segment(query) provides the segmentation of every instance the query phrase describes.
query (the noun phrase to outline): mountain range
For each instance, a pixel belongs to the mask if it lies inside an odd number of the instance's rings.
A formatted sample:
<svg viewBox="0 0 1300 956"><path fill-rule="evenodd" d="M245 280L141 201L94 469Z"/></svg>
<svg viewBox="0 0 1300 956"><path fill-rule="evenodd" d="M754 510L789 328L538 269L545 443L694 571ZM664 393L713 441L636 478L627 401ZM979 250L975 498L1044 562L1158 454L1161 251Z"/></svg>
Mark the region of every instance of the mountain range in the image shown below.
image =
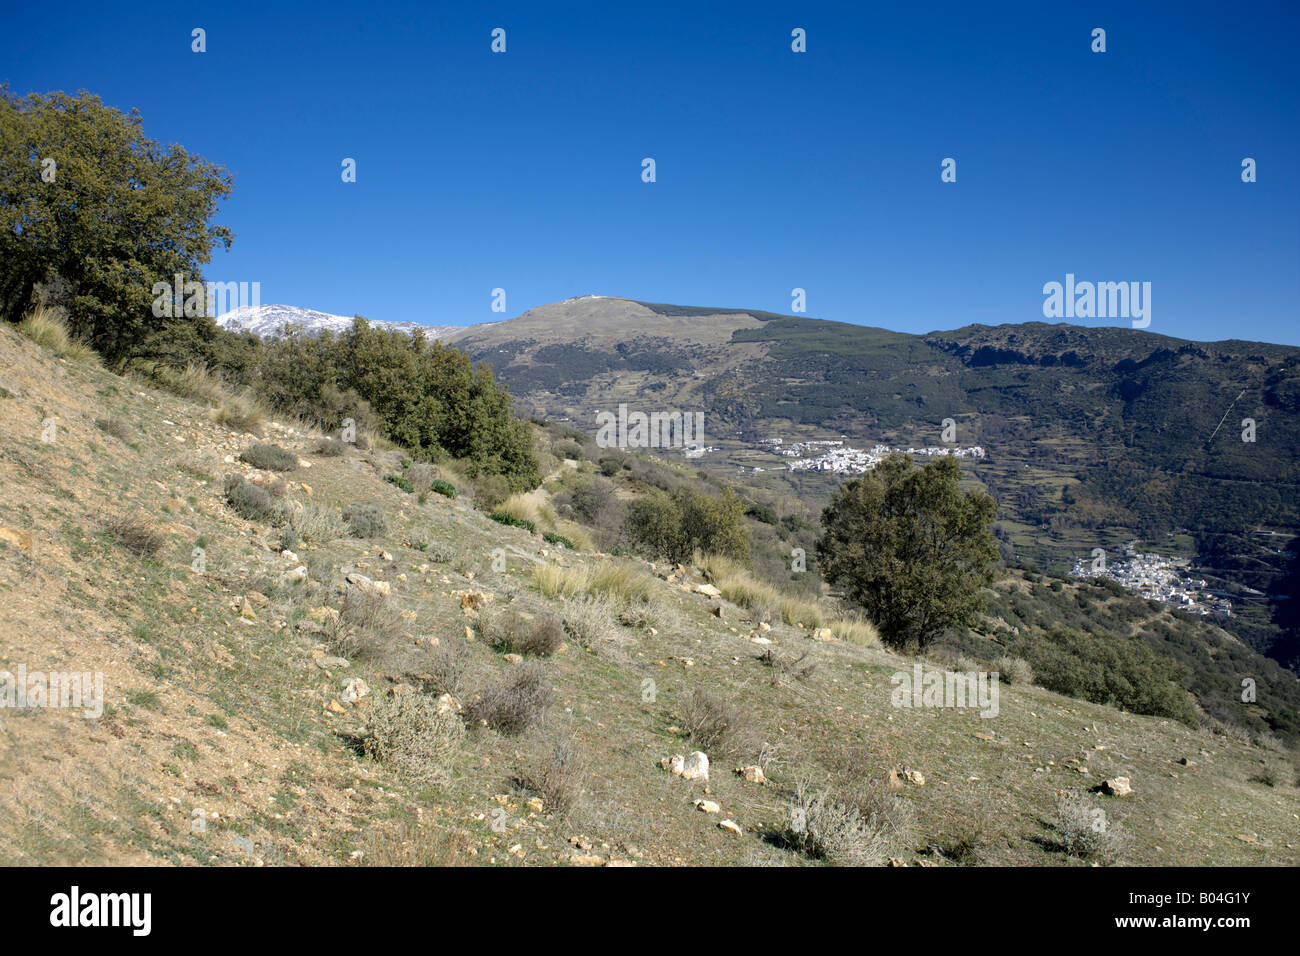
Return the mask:
<svg viewBox="0 0 1300 956"><path fill-rule="evenodd" d="M1135 538L1140 549L1185 560L1235 607L1230 626L1252 646L1294 667L1300 655L1300 635L1289 599L1300 575L1293 539L1300 531L1300 348L1240 340L1195 342L1126 327L1089 327L1042 323L975 325L921 335L760 310L676 306L614 297L585 296L538 307L508 321L465 327L425 327L425 332L491 365L526 414L561 421L594 435L598 413L630 410L704 413L706 454L695 463L716 473L737 473L816 503L851 473L790 469L788 451L805 442L839 442L851 448L981 447L985 456L963 462L968 480L986 488L1000 503L996 530L1007 556L1060 575L1098 548L1115 560ZM305 312L294 322L306 328L336 328L340 318ZM411 324L375 323L408 331Z"/></svg>

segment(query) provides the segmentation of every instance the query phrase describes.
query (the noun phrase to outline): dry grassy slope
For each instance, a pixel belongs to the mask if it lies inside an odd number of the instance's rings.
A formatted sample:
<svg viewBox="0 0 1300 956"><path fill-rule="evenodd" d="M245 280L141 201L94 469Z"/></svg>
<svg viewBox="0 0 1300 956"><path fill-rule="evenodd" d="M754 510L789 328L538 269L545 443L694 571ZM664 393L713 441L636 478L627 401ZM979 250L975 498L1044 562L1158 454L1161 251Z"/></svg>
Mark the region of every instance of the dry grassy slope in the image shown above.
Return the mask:
<svg viewBox="0 0 1300 956"><path fill-rule="evenodd" d="M1054 796L1118 773L1131 776L1137 794L1104 805L1136 835L1128 863L1295 864L1300 801L1290 772L1275 789L1248 780L1279 755L1155 719L1136 717L1029 688L1004 688L999 718L982 721L973 711L892 709L888 676L912 663L879 649L815 642L783 625L769 634L783 651L808 651L820 666L810 679L774 685L742 613L729 605L719 623L705 598L658 581L653 611L657 632L620 627L588 650L573 644L543 664L559 698L545 726L520 739L475 731L446 786L418 789L356 753L347 736L364 725L367 705L330 712L347 676L364 676L378 696L395 682L417 682L431 641L466 641L458 591L471 586L492 592L494 605L548 606L529 583L535 561L587 564L605 558L547 552L538 537L489 522L465 503L432 496L425 506L381 479L396 468L394 452L319 458L305 433L274 425L268 439L303 452L313 466L291 474L293 498L341 505L360 500L382 504L394 530L378 542L343 539L300 551L313 573L309 585L279 589L265 583L287 570L270 529L232 516L218 495L226 458L255 440L211 425L202 408L95 368L58 361L6 328L0 334L0 527L28 531L33 548L0 543L0 668L102 670L109 709L99 722L60 710L0 711L0 861L14 863L342 864L362 860L516 865L561 862L574 852L608 861L671 864L801 863L801 859L763 836L779 824L786 789L800 765L831 774L851 765L874 777L903 766L923 771L927 784L904 791L919 813L920 848L978 832L979 858L986 863L1068 863L1051 849ZM683 699L696 686L714 687L736 702L778 754L768 785L749 784L728 772L736 762L715 753L711 796L746 832L729 834L691 804L704 790L659 769L659 758L694 749L673 732ZM373 660L329 673L315 663L319 637L294 626L312 607L337 604L341 574L353 569L390 582L407 631ZM592 767L584 801L566 821L532 811L507 779L519 763L561 735L575 738ZM124 510L149 515L167 541L156 563L137 559L95 528L100 515ZM475 686L502 674L512 665L477 639L469 644ZM240 619L231 602L259 585L274 596L253 622ZM123 419L133 431L125 443L94 427L95 417ZM209 573L190 571L191 548L204 539ZM509 548L507 573L490 571L493 549ZM508 832L494 834L489 821L496 807L505 806ZM209 816L206 833L191 833L191 815L200 808ZM57 419L56 442L39 440L44 418ZM1091 779L1068 768L1068 758L1086 759ZM647 677L657 685L654 701L642 699Z"/></svg>

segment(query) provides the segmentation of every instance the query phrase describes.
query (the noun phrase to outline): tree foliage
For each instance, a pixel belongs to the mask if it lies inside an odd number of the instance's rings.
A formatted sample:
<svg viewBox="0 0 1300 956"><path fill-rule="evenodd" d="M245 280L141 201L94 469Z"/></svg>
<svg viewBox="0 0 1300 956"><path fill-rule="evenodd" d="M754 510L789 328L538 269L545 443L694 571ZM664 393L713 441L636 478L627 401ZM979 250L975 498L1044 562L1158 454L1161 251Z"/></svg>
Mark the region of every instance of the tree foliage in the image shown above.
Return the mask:
<svg viewBox="0 0 1300 956"><path fill-rule="evenodd" d="M201 268L218 244L228 249L233 237L228 228L211 224L218 203L228 195L233 181L225 170L175 144L164 147L145 136L138 111L127 116L88 93L19 96L0 86L0 316L16 322L29 307L38 286L47 289L50 304L66 309L70 330L112 361L123 358L162 322L153 316L154 286L182 274L184 282L202 282Z"/></svg>
<svg viewBox="0 0 1300 956"><path fill-rule="evenodd" d="M728 487L717 495L712 495L684 485L668 493L652 488L629 505L626 528L630 539L657 555L673 562L689 561L695 550L746 560L750 554L748 533L744 524L745 503Z"/></svg>
<svg viewBox="0 0 1300 956"><path fill-rule="evenodd" d="M825 579L867 610L888 643L901 646L924 646L947 627L968 623L983 604L979 589L991 580L991 569L999 554L988 526L995 517L996 503L985 493L960 491L960 466L954 457L943 457L916 469L909 455L892 455L864 477L850 481L837 491L822 516L824 533L816 548Z"/></svg>

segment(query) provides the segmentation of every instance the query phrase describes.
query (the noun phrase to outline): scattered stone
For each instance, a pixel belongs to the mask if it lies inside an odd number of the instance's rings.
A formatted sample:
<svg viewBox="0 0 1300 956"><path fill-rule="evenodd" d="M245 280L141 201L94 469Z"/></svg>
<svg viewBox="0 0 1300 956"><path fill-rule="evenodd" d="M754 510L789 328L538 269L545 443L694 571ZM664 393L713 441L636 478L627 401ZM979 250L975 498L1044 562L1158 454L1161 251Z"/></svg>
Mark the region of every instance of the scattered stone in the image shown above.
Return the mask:
<svg viewBox="0 0 1300 956"><path fill-rule="evenodd" d="M695 587L696 592L712 598L720 598L723 594L717 587L711 584L702 584Z"/></svg>
<svg viewBox="0 0 1300 956"><path fill-rule="evenodd" d="M698 799L694 804L697 810L709 814L716 814L720 812L720 805L713 801L702 799Z"/></svg>
<svg viewBox="0 0 1300 956"><path fill-rule="evenodd" d="M365 698L370 692L367 682L360 678L349 678L344 686L343 698L344 702L354 704Z"/></svg>
<svg viewBox="0 0 1300 956"><path fill-rule="evenodd" d="M834 632L829 628L816 628L812 633L812 639L818 641L830 641L834 640Z"/></svg>
<svg viewBox="0 0 1300 956"><path fill-rule="evenodd" d="M763 770L760 766L754 765L737 768L734 773L742 777L748 782L761 784L767 781Z"/></svg>
<svg viewBox="0 0 1300 956"><path fill-rule="evenodd" d="M770 632L772 629L771 625L767 622L760 622L759 627L760 632Z"/></svg>
<svg viewBox="0 0 1300 956"><path fill-rule="evenodd" d="M337 714L345 713L345 711L341 704L336 700L331 700L329 703L327 708L329 712Z"/></svg>
<svg viewBox="0 0 1300 956"><path fill-rule="evenodd" d="M701 779L707 781L709 762L708 758L703 752L697 751L685 757L679 755L663 758L660 763L661 767L684 779L691 780Z"/></svg>
<svg viewBox="0 0 1300 956"><path fill-rule="evenodd" d="M251 603L257 607L266 607L270 600L259 591L254 590L248 592L245 596L245 600Z"/></svg>
<svg viewBox="0 0 1300 956"><path fill-rule="evenodd" d="M1101 784L1094 788L1094 792L1098 792L1108 796L1125 797L1133 794L1130 778L1123 776L1103 780Z"/></svg>
<svg viewBox="0 0 1300 956"><path fill-rule="evenodd" d="M742 834L743 830L740 826L730 819L723 819L718 824L719 828L735 834Z"/></svg>
<svg viewBox="0 0 1300 956"><path fill-rule="evenodd" d="M376 593L387 596L391 593L391 586L388 582L382 581L377 582L355 571L346 575L346 581L363 593Z"/></svg>
<svg viewBox="0 0 1300 956"><path fill-rule="evenodd" d="M316 660L317 665L322 669L327 670L350 667L350 663L346 659L336 656L324 656Z"/></svg>
<svg viewBox="0 0 1300 956"><path fill-rule="evenodd" d="M291 583L303 581L308 577L308 569L303 565L299 565L287 573L286 580Z"/></svg>
<svg viewBox="0 0 1300 956"><path fill-rule="evenodd" d="M904 770L904 776L909 782L917 786L924 786L926 781L922 773L914 770Z"/></svg>

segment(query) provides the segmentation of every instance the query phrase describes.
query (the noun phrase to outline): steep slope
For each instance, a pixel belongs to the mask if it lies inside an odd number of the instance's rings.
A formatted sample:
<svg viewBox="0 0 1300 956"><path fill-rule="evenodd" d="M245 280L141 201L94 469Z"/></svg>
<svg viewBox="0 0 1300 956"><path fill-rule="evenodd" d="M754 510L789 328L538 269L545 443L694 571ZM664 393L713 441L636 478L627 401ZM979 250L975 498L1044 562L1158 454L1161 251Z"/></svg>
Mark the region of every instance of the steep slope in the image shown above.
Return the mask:
<svg viewBox="0 0 1300 956"><path fill-rule="evenodd" d="M881 649L813 639L781 623L765 631L746 612L701 593L698 573L688 570L685 585L635 564L623 566L633 585L615 588L600 620L600 598L552 597L535 569L593 573L616 565L610 557L557 550L525 531L492 523L461 498L418 497L383 479L402 470L400 450L317 449L318 438L274 422L265 436L307 462L287 473L279 509L255 521L237 515L224 500L222 476L231 471L273 486L275 481L237 458L260 439L213 425L206 409L88 365L57 360L4 327L0 336L0 670L102 672L105 706L98 720L53 707L0 710L0 861L21 863L336 864L453 862L504 865L805 863L776 836L797 779L888 782L892 770L921 772L894 792L916 817L915 836L891 850L902 863L1070 863L1051 821L1058 792L1081 793L1104 777L1129 776L1132 797L1088 797L1134 837L1124 861L1136 863L1295 865L1300 796L1285 753L1021 686L1004 687L996 717L957 707L915 710L893 707L891 677L915 664ZM588 624L538 663L556 695L545 720L516 736L472 724L434 783L366 757L360 742L383 702L455 682L467 707L479 691L518 675L520 665L486 641L503 607ZM739 833L695 807L705 788L660 769L661 758L695 749L682 730L691 694L707 687L738 708L746 734L714 749L708 793ZM571 742L586 763L581 800L566 817L517 783L556 742ZM337 660L336 612L382 591L352 660ZM338 514L348 504L380 509L388 526L368 539L348 536ZM100 521L130 515L159 537L152 549ZM762 760L768 781L752 783L730 770ZM790 672L761 660L767 649L805 664ZM290 527L305 531L294 555L284 547ZM449 677L444 654L455 648L461 669ZM287 526L272 515L311 515Z"/></svg>

